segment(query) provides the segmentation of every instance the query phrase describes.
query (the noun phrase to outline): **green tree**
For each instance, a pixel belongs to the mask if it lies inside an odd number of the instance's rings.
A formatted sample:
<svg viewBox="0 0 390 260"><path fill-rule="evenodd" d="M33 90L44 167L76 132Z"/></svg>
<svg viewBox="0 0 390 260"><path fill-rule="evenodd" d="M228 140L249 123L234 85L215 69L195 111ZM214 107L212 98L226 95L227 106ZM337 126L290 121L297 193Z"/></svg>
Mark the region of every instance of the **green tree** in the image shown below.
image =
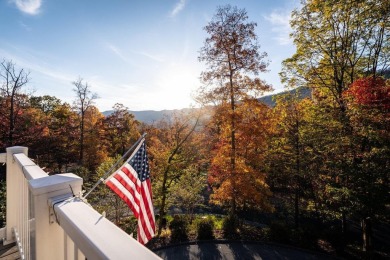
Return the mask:
<svg viewBox="0 0 390 260"><path fill-rule="evenodd" d="M90 194L89 201L97 211L106 213L106 218L118 225L127 217L132 214L131 211L124 201L116 194L103 184L97 186L95 190ZM104 174L122 157L118 155L114 158L108 158L96 169L96 174L92 176L87 184L87 188L92 187L98 180L104 176Z"/></svg>
<svg viewBox="0 0 390 260"><path fill-rule="evenodd" d="M327 98L334 102L340 109L345 110L345 103L342 96L343 91L347 89L352 82L363 75L373 75L383 72L388 67L390 54L389 49L389 35L390 3L385 0L351 1L347 0L339 1L334 0L328 1L304 0L301 7L293 11L291 25L293 30L292 37L297 49L295 54L283 62L283 68L281 74L282 80L290 86L295 87L305 85L311 87L318 97Z"/></svg>
<svg viewBox="0 0 390 260"><path fill-rule="evenodd" d="M236 186L235 181L239 173L237 172L236 147L236 129L237 121L236 108L239 101L252 95L256 95L270 89L268 85L258 77L258 74L266 70L267 63L262 60L266 57L266 53L259 53L259 46L255 32L256 23L247 21L248 17L247 12L243 9L227 5L216 8L217 10L211 21L204 28L208 35L200 52L199 60L207 65L207 69L201 73L201 78L203 85L199 90L198 100L204 104L215 104L222 105L228 117L222 118L226 122L223 126L228 128L230 133L228 142L230 147L224 151L230 159L228 172L230 176L229 181L231 203L230 208L231 214L236 215L236 200L239 191Z"/></svg>
<svg viewBox="0 0 390 260"><path fill-rule="evenodd" d="M354 152L353 163L355 171L350 180L351 184L353 211L361 220L362 225L363 243L363 250L369 252L372 250L372 226L377 219L385 219L389 213L386 207L390 202L388 195L389 191L390 153L390 81L379 77L370 77L356 80L344 95L348 102L348 111L353 129L353 136Z"/></svg>
<svg viewBox="0 0 390 260"><path fill-rule="evenodd" d="M189 217L192 221L195 208L204 205L205 199L203 192L204 192L207 186L207 178L206 173L202 173L198 165L192 165L185 169L175 184L171 189L171 194L173 198L173 205L184 209L186 213Z"/></svg>
<svg viewBox="0 0 390 260"><path fill-rule="evenodd" d="M278 97L273 113L276 123L274 132L269 140L270 146L267 152L267 159L269 167L269 180L274 189L292 196L292 202L290 199L286 205L293 205L293 211L295 226L299 227L300 210L301 206L299 201L306 195L306 191L310 182L308 168L309 159L312 160L313 156L308 156L306 135L308 127L307 116L307 109L313 104L308 100L299 100L299 92L292 94L288 94Z"/></svg>
<svg viewBox="0 0 390 260"><path fill-rule="evenodd" d="M57 98L54 96L45 95L43 96L31 96L29 101L31 107L39 109L44 113L47 115L48 115L52 114L55 109L62 104L61 100Z"/></svg>
<svg viewBox="0 0 390 260"><path fill-rule="evenodd" d="M320 156L324 162L319 173L323 181L324 189L322 195L330 209L337 215L341 215L342 229L345 234L347 215L353 214L353 190L359 187L358 183L350 181L361 171L356 163L356 147L354 133L354 127L351 121L351 114L348 110L347 103L343 94L357 78L367 75L378 75L385 72L390 60L389 37L390 2L384 0L376 1L351 1L347 0L339 1L334 0L328 1L308 0L302 2L301 7L293 11L291 23L293 30L292 37L297 49L295 54L291 58L284 60L281 76L284 83L291 87L306 86L311 88L316 104L317 116L325 121L316 119L312 121L320 124L320 129L326 129L326 122L328 122L328 134L325 133L325 141L321 141L326 149L314 145L315 149L322 152Z"/></svg>

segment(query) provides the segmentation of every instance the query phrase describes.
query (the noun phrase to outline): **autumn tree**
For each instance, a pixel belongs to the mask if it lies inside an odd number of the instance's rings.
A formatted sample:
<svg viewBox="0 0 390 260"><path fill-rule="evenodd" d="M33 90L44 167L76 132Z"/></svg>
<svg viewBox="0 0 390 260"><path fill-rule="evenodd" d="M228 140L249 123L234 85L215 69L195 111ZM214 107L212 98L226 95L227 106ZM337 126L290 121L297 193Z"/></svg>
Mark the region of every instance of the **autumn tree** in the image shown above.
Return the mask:
<svg viewBox="0 0 390 260"><path fill-rule="evenodd" d="M199 123L199 116L194 117L187 114L179 114L163 120L159 122L155 131L150 132L148 141L152 176L153 180L154 202L159 210L159 229L158 233L160 236L163 223L163 219L167 213L168 205L173 204L170 200L171 189L180 179L182 175L189 171L195 166L200 167L199 165L202 154L200 147L200 142L196 134Z"/></svg>
<svg viewBox="0 0 390 260"><path fill-rule="evenodd" d="M356 80L344 94L348 105L348 112L350 116L353 129L354 153L354 158L353 163L355 171L350 180L352 194L351 199L353 206L353 212L361 219L363 239L363 250L369 252L372 250L372 234L373 230L372 226L375 220L382 218L390 213L385 208L390 202L388 197L389 189L390 151L390 81L380 77L369 77Z"/></svg>
<svg viewBox="0 0 390 260"><path fill-rule="evenodd" d="M243 100L236 106L236 116L237 120L236 129L236 138L237 142L236 149L236 176L234 176L234 185L237 190L236 197L232 198L232 176L229 175L230 163L229 153L230 145L227 141L230 133L229 128L222 124L228 115L219 107L212 118L207 130L213 132L218 132L218 138L213 144L211 154L211 160L209 172L209 183L213 189L210 199L214 204L230 208L232 199L235 199L236 210L245 211L249 209L261 210L266 212L274 210L268 200L271 194L266 180L265 155L268 148L267 141L270 134L270 109L256 100Z"/></svg>
<svg viewBox="0 0 390 260"><path fill-rule="evenodd" d="M70 105L66 103L62 103L54 108L50 115L50 124L48 124L50 136L50 143L51 159L58 170L58 172L62 172L67 171L67 167L72 163L76 162L75 158L77 158L79 154L78 151L79 145L78 141L79 133L78 115L73 111Z"/></svg>
<svg viewBox="0 0 390 260"><path fill-rule="evenodd" d="M326 193L328 204L332 206L333 212L341 215L343 234L346 230L346 220L348 215L353 213L353 205L351 201L353 194L354 185L350 180L360 171L356 163L354 128L344 94L355 80L361 77L370 75L377 76L385 72L389 65L390 58L389 35L390 3L384 0L376 1L338 1L334 0L328 1L307 0L302 2L301 6L292 12L291 26L293 30L292 37L297 49L294 55L284 61L281 75L282 81L291 87L306 86L311 88L318 110L322 110L321 118L327 118L330 125L328 132L334 138L325 144L326 150L318 148L324 152L320 156L325 160L322 169L326 168L324 179L327 179Z"/></svg>
<svg viewBox="0 0 390 260"><path fill-rule="evenodd" d="M266 85L258 76L259 72L265 72L267 64L264 60L266 53L259 52L259 46L255 32L256 23L247 21L248 17L246 10L227 5L216 8L217 10L211 21L204 28L208 35L200 52L199 61L204 62L208 68L200 74L203 85L199 90L198 100L204 104L213 104L220 105L228 116L223 118L223 127L229 130L229 135L221 137L220 143L224 145L224 151L219 155L229 158L229 162L225 166L226 184L230 182L228 189L224 191L231 200L230 205L231 214L236 215L236 200L239 196L240 191L237 188L236 181L242 169L237 169L237 143L236 136L237 116L236 111L238 102L245 98L262 93L267 90L270 90L270 86Z"/></svg>
<svg viewBox="0 0 390 260"><path fill-rule="evenodd" d="M22 88L28 84L29 80L29 72L27 72L23 69L17 69L16 64L11 61L3 60L0 64L0 82L1 106L5 113L6 117L3 123L7 123L7 125L4 125L6 130L6 137L5 146L10 146L14 145L15 124L18 119L19 114L18 112L20 103L18 99L20 96Z"/></svg>
<svg viewBox="0 0 390 260"><path fill-rule="evenodd" d="M267 163L269 167L269 181L273 188L283 193L291 194L292 199L285 204L289 205L293 205L295 227L299 226L301 204L301 200L307 191L309 182L308 178L309 174L308 158L313 159L313 156L307 155L307 142L306 137L308 123L306 118L307 108L311 106L311 102L307 100L299 100L299 91L296 92L286 94L277 98L276 105L273 111L274 122L273 131L268 140L270 142L267 154Z"/></svg>
<svg viewBox="0 0 390 260"><path fill-rule="evenodd" d="M86 129L84 137L84 147L85 155L83 156L84 160L84 165L90 172L94 173L99 165L106 159L107 155L107 151L103 141L104 137L104 116L95 106L91 106L85 113L85 129Z"/></svg>
<svg viewBox="0 0 390 260"><path fill-rule="evenodd" d="M92 106L95 99L98 98L97 94L91 92L91 86L86 82L84 83L82 78L78 78L76 81L72 82L74 86L73 90L76 95L75 106L78 113L80 117L80 126L79 124L80 132L80 144L79 159L80 163L83 163L84 149L84 145L85 123L85 115L87 110Z"/></svg>
<svg viewBox="0 0 390 260"><path fill-rule="evenodd" d="M140 134L138 128L139 122L135 120L134 115L129 112L127 107L122 104L117 103L113 107L113 113L107 116L104 120L104 134L105 140L107 144L110 155L113 156L117 154L124 154L127 148L139 138Z"/></svg>
<svg viewBox="0 0 390 260"><path fill-rule="evenodd" d="M303 85L311 87L317 96L331 100L344 112L345 104L342 94L354 80L364 75L375 75L385 71L389 64L390 59L389 38L389 32L390 6L389 2L384 0L354 1L345 0L341 1L332 0L330 1L304 0L301 7L293 11L291 23L293 31L291 35L297 48L296 53L284 61L281 76L283 81L292 87L303 86Z"/></svg>

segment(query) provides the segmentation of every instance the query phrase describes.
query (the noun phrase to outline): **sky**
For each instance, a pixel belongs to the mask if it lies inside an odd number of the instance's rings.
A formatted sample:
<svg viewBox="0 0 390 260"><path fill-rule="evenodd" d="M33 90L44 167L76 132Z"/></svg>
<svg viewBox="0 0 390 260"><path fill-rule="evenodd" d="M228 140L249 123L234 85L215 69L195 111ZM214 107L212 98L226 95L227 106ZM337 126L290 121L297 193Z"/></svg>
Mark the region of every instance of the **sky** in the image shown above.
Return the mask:
<svg viewBox="0 0 390 260"><path fill-rule="evenodd" d="M82 0L51 1L47 0L0 0L0 60L12 60L19 69L23 68L30 72L30 81L25 91L37 96L51 95L71 104L75 98L72 82L81 78L90 85L92 91L100 97L95 100L95 106L102 112L111 109L117 102L134 111L148 110L180 109L196 105L192 98L201 84L199 78L206 66L198 61L199 51L208 35L203 29L213 17L217 7L228 4L247 10L249 21L257 23L256 31L261 52L266 52L269 63L268 72L260 74L260 77L273 86L275 93L284 90L278 74L281 69L281 62L295 53L295 48L289 36L291 29L289 25L290 14L293 9L299 6L299 0L156 0Z"/></svg>

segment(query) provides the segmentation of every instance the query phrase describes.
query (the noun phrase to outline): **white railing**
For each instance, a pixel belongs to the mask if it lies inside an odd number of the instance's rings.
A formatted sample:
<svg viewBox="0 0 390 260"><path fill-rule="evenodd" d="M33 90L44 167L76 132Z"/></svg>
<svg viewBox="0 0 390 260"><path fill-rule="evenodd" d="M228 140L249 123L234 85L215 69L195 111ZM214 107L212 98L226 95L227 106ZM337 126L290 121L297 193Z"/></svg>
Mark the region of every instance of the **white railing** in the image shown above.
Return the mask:
<svg viewBox="0 0 390 260"><path fill-rule="evenodd" d="M7 154L0 154L0 162L7 162L7 214L5 236L2 242L7 243L17 241L22 259L119 259L158 259L159 257L124 232L96 211L80 198L82 183L82 179L72 173L60 174L49 176L38 166L27 157L27 147L12 147L7 149Z"/></svg>

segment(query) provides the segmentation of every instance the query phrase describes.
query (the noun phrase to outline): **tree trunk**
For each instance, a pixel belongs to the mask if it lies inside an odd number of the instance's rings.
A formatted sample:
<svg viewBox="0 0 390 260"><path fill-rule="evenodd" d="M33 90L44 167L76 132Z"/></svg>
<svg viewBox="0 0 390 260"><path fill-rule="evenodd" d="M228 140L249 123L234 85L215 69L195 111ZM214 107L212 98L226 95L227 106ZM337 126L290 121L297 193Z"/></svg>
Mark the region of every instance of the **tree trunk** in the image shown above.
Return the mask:
<svg viewBox="0 0 390 260"><path fill-rule="evenodd" d="M366 252L366 255L368 259L371 259L372 245L372 226L371 219L370 217L367 217L363 218L361 223L362 227L363 248L363 251Z"/></svg>
<svg viewBox="0 0 390 260"><path fill-rule="evenodd" d="M345 235L347 231L346 215L344 211L342 213L342 221L341 219L342 223L341 223L342 225L342 233L345 237Z"/></svg>
<svg viewBox="0 0 390 260"><path fill-rule="evenodd" d="M236 193L237 193L235 181L236 175L235 177L236 151L235 129L235 99L234 95L233 78L233 72L230 61L229 63L230 75L229 81L230 79L230 93L231 111L232 115L231 116L231 173L232 189L231 210L231 214L236 217L236 206L237 208L236 201Z"/></svg>
<svg viewBox="0 0 390 260"><path fill-rule="evenodd" d="M295 136L294 134L295 140L295 144L296 162L296 166L295 187L295 196L294 200L295 208L295 213L294 217L295 223L295 227L298 228L299 224L299 204L300 182L301 178L299 177L301 176L300 169L301 169L300 164L300 157L301 159L300 152L300 146L301 148L300 141L299 129L300 131L299 113L298 109L295 105L294 107L295 115L296 116L295 121Z"/></svg>
<svg viewBox="0 0 390 260"><path fill-rule="evenodd" d="M14 100L15 96L13 94L10 99L10 107L9 122L9 126L8 147L14 146L13 145L13 135L15 126L14 117L14 105L15 101Z"/></svg>
<svg viewBox="0 0 390 260"><path fill-rule="evenodd" d="M159 212L160 218L159 217L158 232L157 236L158 238L161 234L162 229L163 225L163 220L166 213L165 213L166 195L166 190L167 192L166 184L168 175L168 171L167 169L164 173L162 187L162 198Z"/></svg>
<svg viewBox="0 0 390 260"><path fill-rule="evenodd" d="M295 206L294 219L295 223L295 227L298 228L299 226L299 190L297 187L295 190L294 202Z"/></svg>
<svg viewBox="0 0 390 260"><path fill-rule="evenodd" d="M81 130L80 137L80 152L79 157L80 163L82 166L83 162L83 158L84 142L84 116L85 116L84 112L81 113L81 117L80 132Z"/></svg>

